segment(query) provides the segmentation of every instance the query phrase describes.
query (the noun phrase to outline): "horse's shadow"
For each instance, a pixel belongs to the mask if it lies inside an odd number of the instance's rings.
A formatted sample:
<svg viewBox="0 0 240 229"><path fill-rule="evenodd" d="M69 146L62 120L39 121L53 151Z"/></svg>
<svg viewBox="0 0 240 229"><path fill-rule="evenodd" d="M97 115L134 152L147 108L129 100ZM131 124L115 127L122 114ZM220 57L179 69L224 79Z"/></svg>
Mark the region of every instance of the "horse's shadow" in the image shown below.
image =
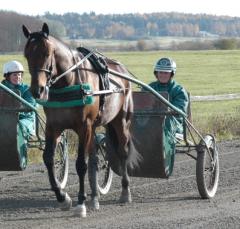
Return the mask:
<svg viewBox="0 0 240 229"><path fill-rule="evenodd" d="M13 211L11 212L17 211L20 209L25 209L34 208L34 209L38 208L39 210L44 209L51 207L55 208L56 206L57 208L57 203L55 199L51 200L47 199L46 200L42 199L30 198L32 199L26 198L17 199L19 198L17 196L16 199L11 198L11 199L8 198L4 199L0 199L0 203L1 209L0 211Z"/></svg>
<svg viewBox="0 0 240 229"><path fill-rule="evenodd" d="M139 204L156 203L162 203L173 202L190 201L196 201L200 199L200 197L196 196L187 196L171 197L165 196L167 197L152 198L148 197L140 198L134 198L133 196L133 202L129 204ZM116 200L112 200L114 199L110 200L101 200L100 203L101 206L110 206L108 205L115 206L126 205L126 203L121 203Z"/></svg>

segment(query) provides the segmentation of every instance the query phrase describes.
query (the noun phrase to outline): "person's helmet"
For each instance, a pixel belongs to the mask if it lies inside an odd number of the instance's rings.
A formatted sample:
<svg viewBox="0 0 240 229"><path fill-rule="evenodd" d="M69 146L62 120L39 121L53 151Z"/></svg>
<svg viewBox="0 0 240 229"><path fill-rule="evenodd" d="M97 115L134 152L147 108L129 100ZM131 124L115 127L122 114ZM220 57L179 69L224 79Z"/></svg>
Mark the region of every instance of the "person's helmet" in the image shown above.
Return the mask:
<svg viewBox="0 0 240 229"><path fill-rule="evenodd" d="M155 65L154 70L154 75L157 72L161 71L164 72L171 72L173 76L176 72L176 65L175 61L174 61L170 58L162 58L158 60Z"/></svg>
<svg viewBox="0 0 240 229"><path fill-rule="evenodd" d="M6 63L5 63L3 67L3 74L6 75L10 73L17 72L22 72L23 74L24 70L23 66L20 62L16 61L11 61Z"/></svg>

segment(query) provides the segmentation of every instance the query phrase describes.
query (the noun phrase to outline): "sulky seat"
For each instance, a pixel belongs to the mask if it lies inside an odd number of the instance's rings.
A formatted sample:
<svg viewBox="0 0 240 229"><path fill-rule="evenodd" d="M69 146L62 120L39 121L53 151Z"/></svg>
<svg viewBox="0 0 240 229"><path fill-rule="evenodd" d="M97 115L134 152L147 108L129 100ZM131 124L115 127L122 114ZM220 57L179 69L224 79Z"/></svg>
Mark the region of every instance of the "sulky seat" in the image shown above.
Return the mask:
<svg viewBox="0 0 240 229"><path fill-rule="evenodd" d="M25 169L27 162L27 147L26 142L20 129L18 123L18 117L19 109L21 109L21 103L19 102L12 96L5 91L0 88L0 124L1 128L0 135L0 141L1 145L0 154L0 171L19 171ZM17 91L15 92L20 94Z"/></svg>

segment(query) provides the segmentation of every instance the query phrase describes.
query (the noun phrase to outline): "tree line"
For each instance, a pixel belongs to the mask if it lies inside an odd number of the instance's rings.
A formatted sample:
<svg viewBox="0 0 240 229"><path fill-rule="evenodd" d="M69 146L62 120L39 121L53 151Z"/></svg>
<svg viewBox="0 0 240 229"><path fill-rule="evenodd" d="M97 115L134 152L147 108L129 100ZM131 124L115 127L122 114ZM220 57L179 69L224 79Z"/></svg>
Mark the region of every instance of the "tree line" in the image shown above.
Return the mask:
<svg viewBox="0 0 240 229"><path fill-rule="evenodd" d="M26 40L22 32L22 23L29 27L33 31L39 30L41 27L43 22L47 22L50 28L51 34L59 38L64 38L68 37L72 40L81 39L103 39L134 40L139 41L153 37L173 36L192 37L207 36L236 38L240 36L240 17L217 16L201 14L197 14L169 13L130 14L110 14L106 15L100 14L98 15L93 12L80 14L76 13L66 13L62 15L46 13L42 16L36 16L36 17L24 15L13 12L0 10L0 53L16 51L14 52L22 51Z"/></svg>
<svg viewBox="0 0 240 229"><path fill-rule="evenodd" d="M13 12L0 11L0 52L8 52L13 51L17 52L23 50L23 46L25 41L26 41L26 38L24 38L21 28L22 28L22 24L30 24L34 28L39 28L42 23L36 18L18 14Z"/></svg>
<svg viewBox="0 0 240 229"><path fill-rule="evenodd" d="M44 18L61 22L65 27L68 36L74 39L85 38L92 39L90 38L107 39L140 39L152 36L183 36L187 37L210 36L215 36L236 37L240 36L240 17L217 16L202 14L188 14L172 12L173 13L159 13L137 14L109 14L105 15L101 14L98 15L93 12L91 13L85 13L81 14L73 13L66 13L62 15L45 13Z"/></svg>
<svg viewBox="0 0 240 229"><path fill-rule="evenodd" d="M3 11L0 10L0 53L9 52L16 52L23 51L24 46L26 42L26 39L23 34L22 30L22 26L23 24L30 28L33 31L39 31L41 28L43 23L43 19L36 17L19 14L15 12ZM60 22L51 20L45 19L51 29L51 34L59 38L66 35L65 27Z"/></svg>

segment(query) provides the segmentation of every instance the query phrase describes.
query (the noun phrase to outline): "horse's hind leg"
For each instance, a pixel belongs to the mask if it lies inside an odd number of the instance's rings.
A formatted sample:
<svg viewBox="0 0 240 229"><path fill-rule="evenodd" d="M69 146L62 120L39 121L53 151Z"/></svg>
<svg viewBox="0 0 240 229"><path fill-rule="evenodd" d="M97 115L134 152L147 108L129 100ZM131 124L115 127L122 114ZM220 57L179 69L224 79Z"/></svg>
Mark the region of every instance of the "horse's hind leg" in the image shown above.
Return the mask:
<svg viewBox="0 0 240 229"><path fill-rule="evenodd" d="M88 170L88 174L91 191L91 198L90 207L96 210L97 210L100 208L99 203L99 194L97 182L98 182L98 158L96 154L96 147L95 145L93 152L90 153L89 157Z"/></svg>
<svg viewBox="0 0 240 229"><path fill-rule="evenodd" d="M128 169L133 169L138 166L139 162L141 161L141 157L140 155L135 148L133 143L132 138L130 131L131 119L132 119L133 111L133 102L130 90L125 100L122 110L112 123L114 128L115 136L117 136L117 152L120 159L121 170L122 174L122 190L121 195L119 201L123 203L132 202L132 199L129 185L130 181L128 173Z"/></svg>
<svg viewBox="0 0 240 229"><path fill-rule="evenodd" d="M127 123L125 122L122 127L123 127L123 130L121 131L118 139L119 139L118 151L120 156L120 160L122 172L122 178L121 182L122 188L121 196L120 197L119 202L124 203L131 203L132 201L132 199L129 185L130 181L127 169L128 165L128 159L130 151L129 144L131 140L129 138ZM121 133L123 134L121 137Z"/></svg>
<svg viewBox="0 0 240 229"><path fill-rule="evenodd" d="M48 171L49 180L51 187L51 188L55 193L57 199L59 203L60 208L63 210L69 210L72 204L72 201L68 194L63 192L61 188L59 183L56 178L54 160L54 155L56 147L57 140L60 135L60 131L58 134L54 134L49 131L47 127L46 129L46 140L45 149L43 153L43 160Z"/></svg>
<svg viewBox="0 0 240 229"><path fill-rule="evenodd" d="M108 125L109 137L111 138L115 138L115 146L117 146L117 152L120 163L120 169L122 176L121 185L122 183L122 190L121 195L119 201L123 203L132 202L132 199L130 190L129 185L130 181L128 173L128 165L129 165L136 162L137 165L137 157L131 155L133 152L133 154L137 153L134 149L129 129L130 127L130 118L131 117L127 118L128 117L125 113L124 116L120 115L116 118Z"/></svg>

